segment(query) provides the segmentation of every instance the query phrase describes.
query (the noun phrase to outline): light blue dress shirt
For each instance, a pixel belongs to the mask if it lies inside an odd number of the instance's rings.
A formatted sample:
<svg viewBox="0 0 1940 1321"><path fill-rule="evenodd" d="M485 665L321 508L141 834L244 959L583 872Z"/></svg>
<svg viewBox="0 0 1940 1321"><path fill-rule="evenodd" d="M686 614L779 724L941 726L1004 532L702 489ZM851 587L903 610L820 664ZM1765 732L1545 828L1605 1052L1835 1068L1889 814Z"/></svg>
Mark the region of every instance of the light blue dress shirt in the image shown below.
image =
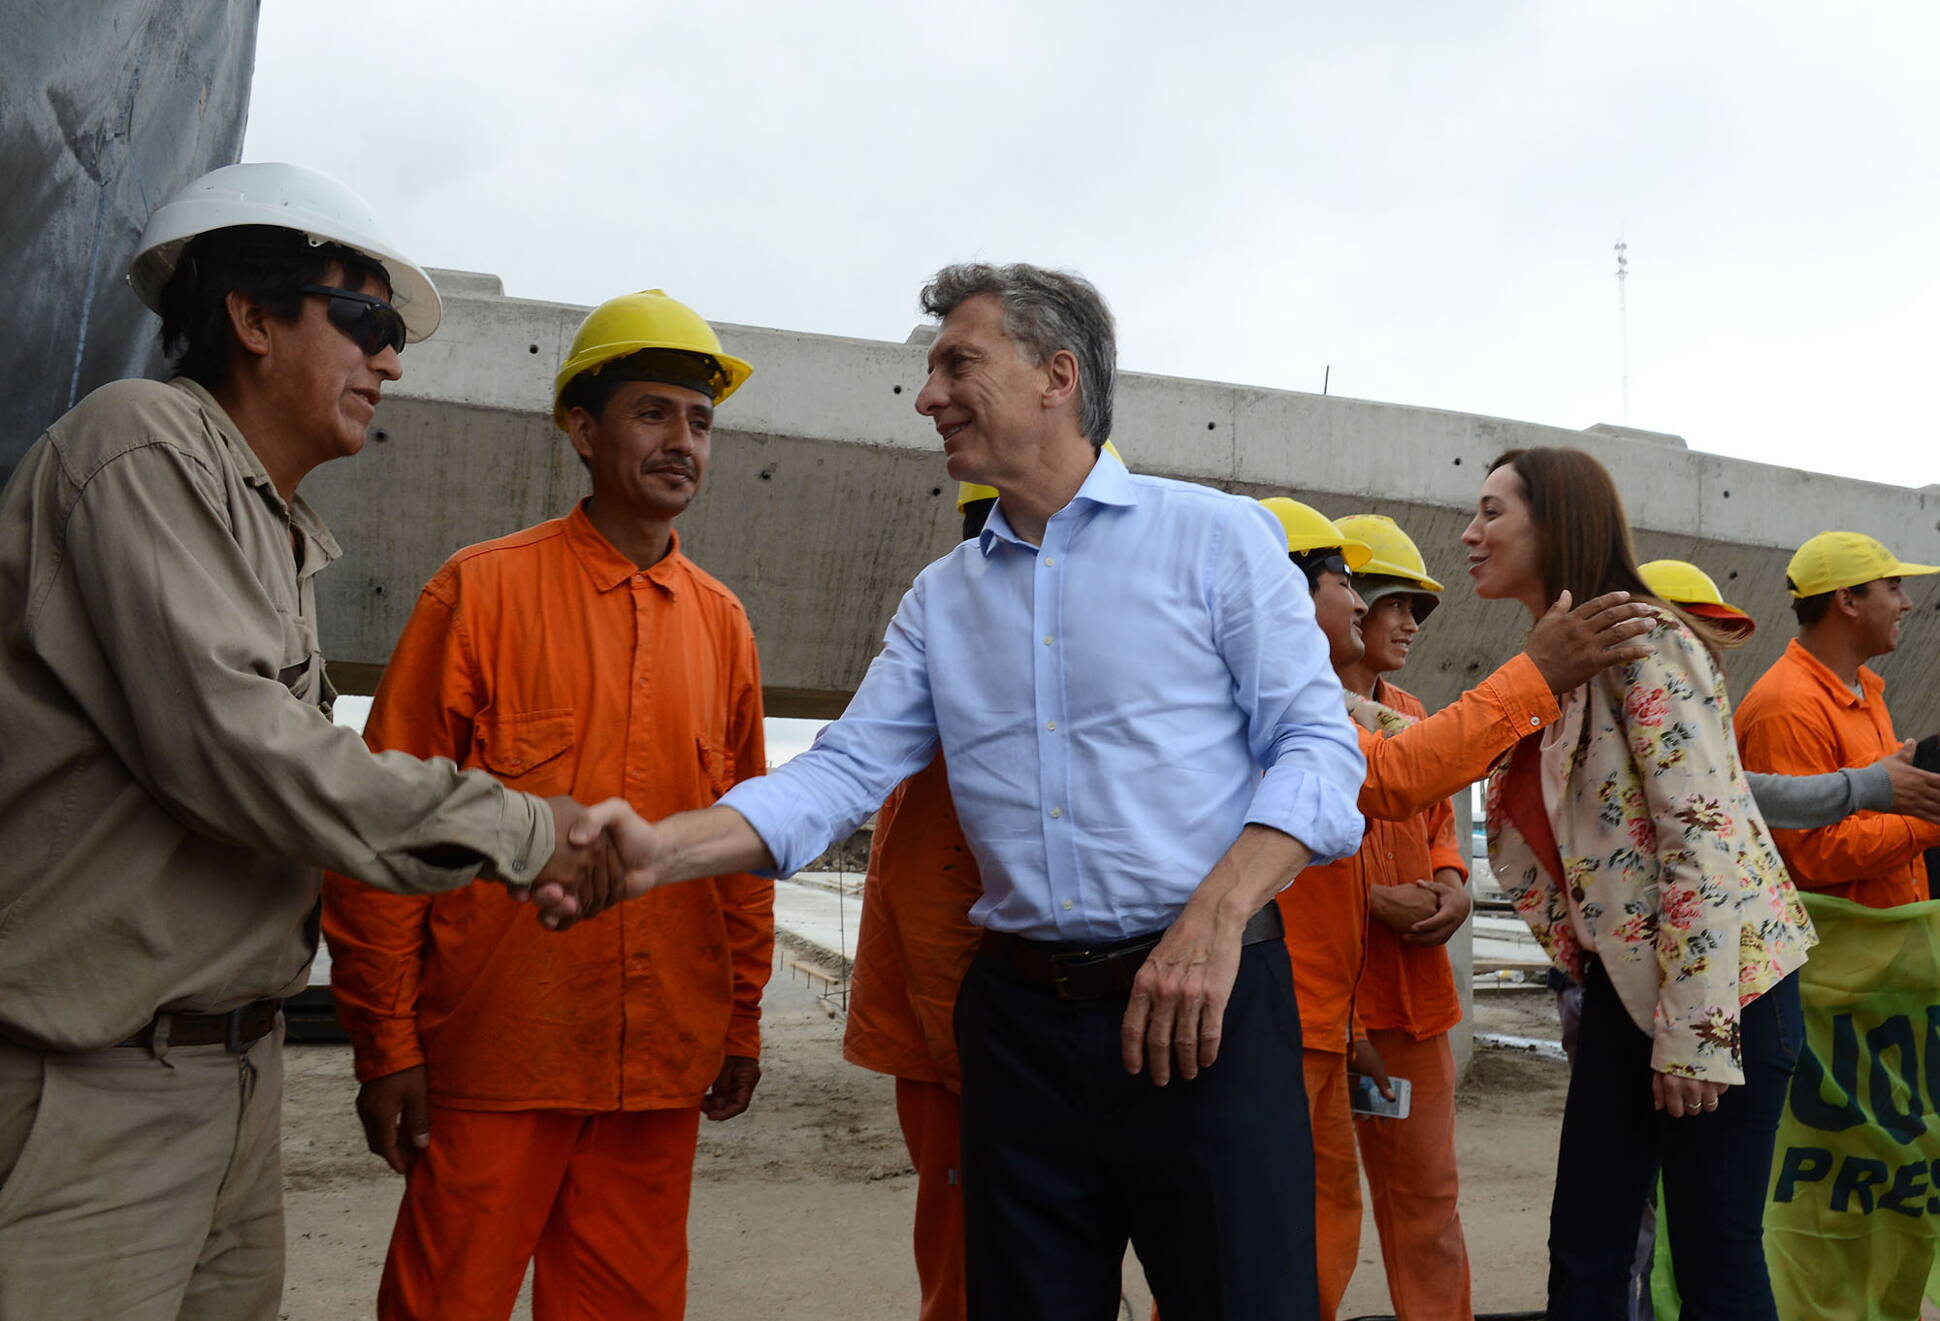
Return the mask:
<svg viewBox="0 0 1940 1321"><path fill-rule="evenodd" d="M944 750L953 799L985 887L971 921L1039 940L1100 942L1163 930L1248 822L1294 835L1324 862L1355 852L1364 826L1356 804L1366 769L1303 578L1290 562L1280 524L1257 502L1199 486L1129 473L1116 457L1102 453L1075 498L1050 519L1040 548L1015 536L998 505L980 536L926 567L906 594L853 701L808 751L766 776L740 783L721 800L748 820L788 876L857 827L901 781Z"/></svg>

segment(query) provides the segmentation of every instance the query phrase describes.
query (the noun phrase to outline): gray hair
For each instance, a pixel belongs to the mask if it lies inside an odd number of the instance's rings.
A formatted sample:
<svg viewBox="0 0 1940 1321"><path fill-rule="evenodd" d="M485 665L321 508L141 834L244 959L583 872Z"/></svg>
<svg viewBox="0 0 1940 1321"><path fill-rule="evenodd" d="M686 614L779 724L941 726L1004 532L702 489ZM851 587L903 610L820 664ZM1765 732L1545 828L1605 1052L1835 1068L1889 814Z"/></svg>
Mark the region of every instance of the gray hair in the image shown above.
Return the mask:
<svg viewBox="0 0 1940 1321"><path fill-rule="evenodd" d="M1110 438L1116 370L1115 328L1111 313L1096 288L1080 275L1021 263L999 266L982 263L961 263L942 268L921 290L921 310L941 320L969 298L987 294L996 297L1004 308L1004 332L1034 365L1041 366L1060 349L1071 352L1077 361L1081 430L1096 449Z"/></svg>

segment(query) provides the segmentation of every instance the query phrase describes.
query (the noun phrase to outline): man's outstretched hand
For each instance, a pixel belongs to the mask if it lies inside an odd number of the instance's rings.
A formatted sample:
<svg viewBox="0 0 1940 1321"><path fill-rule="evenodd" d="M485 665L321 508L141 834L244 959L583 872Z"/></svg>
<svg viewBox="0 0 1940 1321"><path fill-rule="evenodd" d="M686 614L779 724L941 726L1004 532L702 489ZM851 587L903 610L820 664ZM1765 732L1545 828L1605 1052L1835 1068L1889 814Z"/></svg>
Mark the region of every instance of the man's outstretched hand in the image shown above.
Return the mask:
<svg viewBox="0 0 1940 1321"><path fill-rule="evenodd" d="M1577 687L1608 667L1644 658L1651 647L1636 640L1655 626L1648 606L1631 600L1628 592L1607 593L1572 609L1572 595L1566 590L1530 630L1524 649L1554 693L1561 695Z"/></svg>
<svg viewBox="0 0 1940 1321"><path fill-rule="evenodd" d="M586 829L583 824L597 809L585 808L568 796L546 799L554 818L555 848L546 865L530 887L511 891L522 902L533 902L539 909L540 923L558 931L593 916L625 898L624 870L615 851L598 828ZM611 815L610 811L599 818L602 822Z"/></svg>
<svg viewBox="0 0 1940 1321"><path fill-rule="evenodd" d="M1931 822L1940 822L1940 775L1916 768L1914 762L1917 745L1915 740L1906 740L1898 751L1887 758L1888 772L1893 791L1891 810L1897 814L1915 817Z"/></svg>

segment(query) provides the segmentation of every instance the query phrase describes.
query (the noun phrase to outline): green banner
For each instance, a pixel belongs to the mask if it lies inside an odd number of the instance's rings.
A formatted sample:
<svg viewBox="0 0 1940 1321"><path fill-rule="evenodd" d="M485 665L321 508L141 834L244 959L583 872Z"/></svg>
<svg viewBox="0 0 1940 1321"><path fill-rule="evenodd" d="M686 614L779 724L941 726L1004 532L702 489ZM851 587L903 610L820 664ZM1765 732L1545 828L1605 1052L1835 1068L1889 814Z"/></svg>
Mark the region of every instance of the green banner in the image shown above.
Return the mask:
<svg viewBox="0 0 1940 1321"><path fill-rule="evenodd" d="M1940 1224L1940 900L1880 910L1806 892L1803 897L1821 938L1800 974L1806 1038L1777 1136L1765 1225L1765 1246L1780 1317L1792 1321L1909 1321L1940 1282L1930 1285ZM1659 1321L1672 1321L1677 1311L1661 1214L1653 1294Z"/></svg>

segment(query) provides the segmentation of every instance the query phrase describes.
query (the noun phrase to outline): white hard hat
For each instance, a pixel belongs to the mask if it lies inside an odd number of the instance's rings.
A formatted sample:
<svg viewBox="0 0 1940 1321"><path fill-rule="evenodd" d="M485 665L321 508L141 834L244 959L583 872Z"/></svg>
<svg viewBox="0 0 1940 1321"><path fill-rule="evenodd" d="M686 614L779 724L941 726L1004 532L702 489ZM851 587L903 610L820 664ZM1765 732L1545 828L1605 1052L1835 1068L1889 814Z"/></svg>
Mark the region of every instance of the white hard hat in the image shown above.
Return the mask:
<svg viewBox="0 0 1940 1321"><path fill-rule="evenodd" d="M409 342L424 340L436 330L442 316L441 299L425 271L378 237L378 227L369 205L348 187L312 169L281 163L248 163L222 167L193 180L170 197L150 216L126 278L142 304L158 312L160 296L189 240L203 233L234 226L267 225L303 232L313 246L336 242L382 264L393 288L391 301L404 320Z"/></svg>

